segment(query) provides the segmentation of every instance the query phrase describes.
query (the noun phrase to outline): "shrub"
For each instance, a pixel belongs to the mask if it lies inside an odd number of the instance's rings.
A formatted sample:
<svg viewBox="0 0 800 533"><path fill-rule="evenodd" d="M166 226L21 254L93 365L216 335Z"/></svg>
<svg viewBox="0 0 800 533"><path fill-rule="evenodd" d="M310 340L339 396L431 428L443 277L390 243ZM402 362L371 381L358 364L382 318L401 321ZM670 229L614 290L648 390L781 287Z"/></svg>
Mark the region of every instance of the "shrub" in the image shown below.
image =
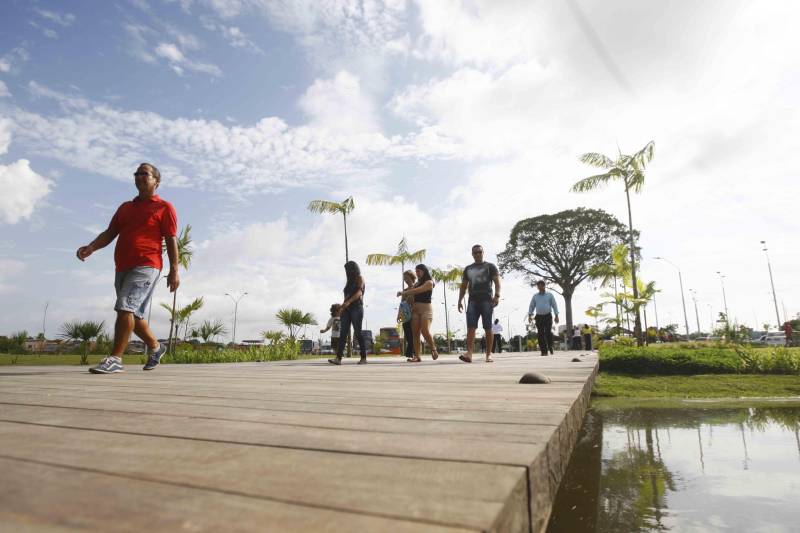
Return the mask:
<svg viewBox="0 0 800 533"><path fill-rule="evenodd" d="M265 346L253 346L242 349L221 349L217 347L205 346L195 346L184 344L178 346L174 355L164 359L165 363L187 364L198 363L221 363L254 362L289 360L298 359L300 343L292 339L284 339Z"/></svg>
<svg viewBox="0 0 800 533"><path fill-rule="evenodd" d="M698 374L732 374L736 373L759 374L800 374L800 350L793 350L785 348L750 348L734 345L713 345L694 343L683 343L676 345L667 345L643 347L627 347L600 345L600 369L607 372L629 374L688 375Z"/></svg>

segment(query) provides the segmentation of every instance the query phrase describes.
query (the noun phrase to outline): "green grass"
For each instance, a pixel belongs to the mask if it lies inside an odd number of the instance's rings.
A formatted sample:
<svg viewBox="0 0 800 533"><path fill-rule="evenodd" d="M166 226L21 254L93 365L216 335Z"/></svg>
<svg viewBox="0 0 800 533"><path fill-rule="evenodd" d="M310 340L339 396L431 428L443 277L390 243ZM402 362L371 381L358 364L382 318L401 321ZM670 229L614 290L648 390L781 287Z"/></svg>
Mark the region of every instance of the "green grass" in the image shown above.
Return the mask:
<svg viewBox="0 0 800 533"><path fill-rule="evenodd" d="M626 375L601 372L597 379L593 393L594 397L637 398L727 398L750 397L800 397L800 376L788 375L707 374L686 376L678 375Z"/></svg>
<svg viewBox="0 0 800 533"><path fill-rule="evenodd" d="M60 354L56 355L46 354L24 354L16 355L0 354L0 366L14 364L13 359L18 358L16 364L28 366L55 365L80 365L80 360L81 356L78 354ZM126 355L123 359L124 363L129 364L143 364L145 360L144 355ZM96 365L105 355L89 355L88 358L89 365Z"/></svg>

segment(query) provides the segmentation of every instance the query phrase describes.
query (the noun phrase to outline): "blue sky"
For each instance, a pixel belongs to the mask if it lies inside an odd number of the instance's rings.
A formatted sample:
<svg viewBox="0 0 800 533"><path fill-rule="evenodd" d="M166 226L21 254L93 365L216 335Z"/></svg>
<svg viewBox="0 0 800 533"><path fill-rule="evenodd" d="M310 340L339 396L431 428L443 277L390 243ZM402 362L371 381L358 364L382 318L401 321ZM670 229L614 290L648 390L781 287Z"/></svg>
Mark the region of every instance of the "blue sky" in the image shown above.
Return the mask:
<svg viewBox="0 0 800 533"><path fill-rule="evenodd" d="M644 192L634 199L634 219L645 245L643 275L664 289L658 300L661 323L683 321L676 271L651 257L664 256L681 266L686 285L696 290L702 329L723 306L718 270L724 273L731 316L750 324L775 321L761 239L769 242L781 315L800 311L800 285L791 274L798 261L796 189L800 65L794 49L797 8L788 3L767 5L663 2L656 6L620 0L599 5L581 0L559 3L448 1L141 0L73 3L11 0L3 4L0 26L0 182L6 193L0 204L0 332L41 330L43 308L48 301L48 336L70 318L113 320L113 263L111 246L82 265L73 253L105 227L117 205L135 195L131 174L140 161L153 161L165 175L159 193L177 206L180 225L192 224L196 256L178 294L182 303L201 295L207 303L196 319L232 320L233 306L225 292L248 291L239 308L238 338L276 327L273 315L279 307L298 306L323 319L342 286L343 238L341 219L311 214L304 208L310 200L355 197L356 207L349 225L352 256L361 263L369 252L391 252L404 235L413 249L427 248L429 265L468 264L470 244L482 241L493 260L517 220L582 205L625 216L624 197L616 187L582 196L567 192L571 183L591 172L576 160L583 151L633 151L653 138L657 147ZM368 325L373 329L392 324L399 273L384 267L363 267L368 283ZM509 275L498 315L519 332L531 289ZM600 296L586 284L575 296L576 321ZM156 333L166 333L166 314L153 309ZM440 300L433 330L445 329ZM693 306L689 299L690 327L696 330ZM156 302L169 300L165 289L156 294Z"/></svg>

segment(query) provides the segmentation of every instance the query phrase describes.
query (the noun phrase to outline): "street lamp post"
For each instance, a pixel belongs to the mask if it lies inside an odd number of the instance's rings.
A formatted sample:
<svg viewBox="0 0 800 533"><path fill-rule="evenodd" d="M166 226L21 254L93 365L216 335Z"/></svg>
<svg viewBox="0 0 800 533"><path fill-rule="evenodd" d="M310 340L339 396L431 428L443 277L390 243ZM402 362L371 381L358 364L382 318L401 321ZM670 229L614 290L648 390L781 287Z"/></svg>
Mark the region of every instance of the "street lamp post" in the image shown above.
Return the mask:
<svg viewBox="0 0 800 533"><path fill-rule="evenodd" d="M681 291L682 304L685 323L685 327L687 340L689 339L689 334L688 317L686 309L684 290L682 280L682 274L680 268L675 264L663 257L655 257L654 259L658 260L662 260L666 262L675 267L678 272Z"/></svg>
<svg viewBox="0 0 800 533"><path fill-rule="evenodd" d="M690 291L692 295L696 317L697 331L699 335L701 332L698 310L697 305L696 290L692 289L690 289Z"/></svg>
<svg viewBox="0 0 800 533"><path fill-rule="evenodd" d="M726 323L730 323L730 318L728 313L728 309L724 281L725 276L719 271L715 272L719 275L722 289L724 306L726 319Z"/></svg>
<svg viewBox="0 0 800 533"><path fill-rule="evenodd" d="M228 296L233 300L235 305L234 315L234 319L233 336L232 343L235 347L236 331L237 320L238 310L238 304L241 299L249 293L244 292L236 298L228 293L224 293Z"/></svg>
<svg viewBox="0 0 800 533"><path fill-rule="evenodd" d="M655 315L656 327L657 332L660 331L658 316L657 306L656 299L656 295L654 291L653 295L653 299Z"/></svg>
<svg viewBox="0 0 800 533"><path fill-rule="evenodd" d="M42 334L44 339L46 340L46 320L47 312L49 305L49 300L46 304L44 309L43 322Z"/></svg>
<svg viewBox="0 0 800 533"><path fill-rule="evenodd" d="M766 241L759 241L763 246L763 250L765 254L767 261L768 268L770 281L772 292L776 315L777 325L780 329L781 322L777 303L777 299L774 286L773 273L772 275L771 265L768 254L768 250L766 245Z"/></svg>

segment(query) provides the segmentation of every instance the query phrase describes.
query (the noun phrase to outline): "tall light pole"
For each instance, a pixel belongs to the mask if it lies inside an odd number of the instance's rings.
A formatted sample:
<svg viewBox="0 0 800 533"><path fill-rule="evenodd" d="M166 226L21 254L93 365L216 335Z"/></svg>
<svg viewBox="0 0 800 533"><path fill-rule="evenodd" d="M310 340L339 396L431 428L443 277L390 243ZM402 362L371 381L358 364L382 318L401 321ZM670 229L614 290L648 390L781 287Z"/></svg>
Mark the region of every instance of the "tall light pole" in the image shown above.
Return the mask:
<svg viewBox="0 0 800 533"><path fill-rule="evenodd" d="M656 327L657 332L660 331L658 316L657 306L656 299L656 294L654 291L653 295L653 299L655 315Z"/></svg>
<svg viewBox="0 0 800 533"><path fill-rule="evenodd" d="M681 291L681 295L682 301L683 311L685 322L685 327L687 340L689 339L689 335L688 316L686 310L685 298L683 285L682 280L682 274L680 268L675 264L663 257L655 257L654 259L658 260L662 260L666 262L675 267L678 272Z"/></svg>
<svg viewBox="0 0 800 533"><path fill-rule="evenodd" d="M237 320L238 308L238 304L241 299L249 293L244 292L236 298L228 293L224 293L228 296L233 300L235 304L234 319L233 336L232 343L235 347L236 330Z"/></svg>
<svg viewBox="0 0 800 533"><path fill-rule="evenodd" d="M692 295L696 317L696 320L698 335L701 331L698 310L697 305L696 290L692 289L689 289Z"/></svg>
<svg viewBox="0 0 800 533"><path fill-rule="evenodd" d="M763 250L765 254L767 261L768 268L770 281L772 292L776 315L777 325L780 329L781 322L777 303L777 299L774 286L773 276L771 268L771 264L769 259L767 246L766 245L766 241L763 240L759 242L763 245Z"/></svg>
<svg viewBox="0 0 800 533"><path fill-rule="evenodd" d="M730 318L728 312L728 308L727 304L725 288L724 281L725 276L719 271L715 272L719 275L722 289L724 306L726 319L726 323L730 323Z"/></svg>
<svg viewBox="0 0 800 533"><path fill-rule="evenodd" d="M46 304L44 309L43 322L42 334L45 340L46 340L46 320L47 312L49 305L49 300Z"/></svg>

